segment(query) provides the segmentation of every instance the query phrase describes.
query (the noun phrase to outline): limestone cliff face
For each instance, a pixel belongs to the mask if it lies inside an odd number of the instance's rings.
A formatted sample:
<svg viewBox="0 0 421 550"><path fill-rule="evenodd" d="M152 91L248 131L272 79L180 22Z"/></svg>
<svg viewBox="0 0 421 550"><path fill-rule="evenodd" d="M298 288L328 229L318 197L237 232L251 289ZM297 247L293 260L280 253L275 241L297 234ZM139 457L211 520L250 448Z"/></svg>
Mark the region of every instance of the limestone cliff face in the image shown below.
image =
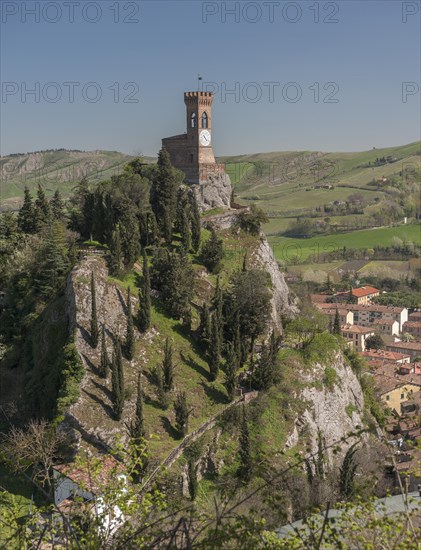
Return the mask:
<svg viewBox="0 0 421 550"><path fill-rule="evenodd" d="M271 314L273 324L279 329L281 329L281 315L292 316L298 313L298 309L291 300L291 296L283 275L274 256L271 248L265 236L261 234L260 244L252 259L252 265L265 271L270 275L272 286L272 292L271 305L272 309Z"/></svg>
<svg viewBox="0 0 421 550"><path fill-rule="evenodd" d="M332 359L327 359L326 364L317 364L310 370L301 374L302 379L308 385L302 391L300 396L307 405L305 412L295 421L294 428L287 438L286 447L294 447L302 437L308 441L312 453L317 452L318 442L318 433L321 433L326 447L332 445L352 431L363 426L363 419L364 399L360 384L350 366L346 364L342 354L338 352ZM332 388L328 388L323 382L324 370L327 364L336 370L337 381ZM351 438L336 456L341 457L355 440ZM332 449L328 449L326 453L329 461L332 465L334 458Z"/></svg>
<svg viewBox="0 0 421 550"><path fill-rule="evenodd" d="M220 174L209 174L206 182L199 185L193 185L191 186L195 194L197 202L201 211L206 211L215 208L229 208L231 199L232 189L230 178L227 174L224 173Z"/></svg>

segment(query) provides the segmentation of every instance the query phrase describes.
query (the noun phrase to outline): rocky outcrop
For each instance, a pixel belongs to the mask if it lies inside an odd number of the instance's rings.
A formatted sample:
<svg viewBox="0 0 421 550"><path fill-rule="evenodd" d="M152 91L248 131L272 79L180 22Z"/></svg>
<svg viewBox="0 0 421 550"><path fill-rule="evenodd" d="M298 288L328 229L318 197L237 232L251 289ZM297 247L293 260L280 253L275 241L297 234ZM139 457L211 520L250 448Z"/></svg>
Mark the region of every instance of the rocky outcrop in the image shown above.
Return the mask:
<svg viewBox="0 0 421 550"><path fill-rule="evenodd" d="M262 234L259 246L252 259L253 266L266 271L270 276L272 285L271 314L273 324L281 331L281 317L284 315L289 316L293 316L298 313L298 309L293 302L282 272L280 270L271 248L265 236Z"/></svg>
<svg viewBox="0 0 421 550"><path fill-rule="evenodd" d="M327 448L326 453L328 460L332 465L334 457L333 448L328 448L338 442L341 438L363 426L363 418L364 400L362 390L358 380L351 368L345 361L343 355L339 352L325 362L336 371L337 381L330 389L323 383L325 364L315 364L312 369L302 373L302 379L307 385L302 391L300 396L307 405L305 412L296 420L293 429L287 438L286 443L287 448L295 446L301 438L306 438L310 453L316 453L318 446L318 433L322 435L324 444ZM350 438L336 456L341 457L355 440L355 438Z"/></svg>
<svg viewBox="0 0 421 550"><path fill-rule="evenodd" d="M227 174L223 173L217 174L209 174L206 182L191 186L195 194L199 207L203 212L214 208L224 207L222 208L229 208L231 199L232 189L230 178Z"/></svg>

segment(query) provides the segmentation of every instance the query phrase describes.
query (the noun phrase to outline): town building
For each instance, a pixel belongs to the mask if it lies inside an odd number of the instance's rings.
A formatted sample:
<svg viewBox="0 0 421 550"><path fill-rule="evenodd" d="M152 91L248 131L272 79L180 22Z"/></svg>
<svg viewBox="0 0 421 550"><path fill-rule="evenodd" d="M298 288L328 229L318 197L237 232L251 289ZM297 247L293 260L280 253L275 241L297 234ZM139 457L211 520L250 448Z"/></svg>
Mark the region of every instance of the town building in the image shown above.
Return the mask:
<svg viewBox="0 0 421 550"><path fill-rule="evenodd" d="M402 333L406 333L411 335L412 336L417 339L421 339L421 323L418 319L418 321L410 321L408 320L403 324Z"/></svg>
<svg viewBox="0 0 421 550"><path fill-rule="evenodd" d="M360 353L368 362L373 361L382 360L388 362L397 364L410 363L410 356L411 355L407 354L379 349L375 350L368 350Z"/></svg>
<svg viewBox="0 0 421 550"><path fill-rule="evenodd" d="M403 353L409 355L412 361L417 357L421 357L421 342L394 342L385 346L386 350Z"/></svg>
<svg viewBox="0 0 421 550"><path fill-rule="evenodd" d="M380 334L380 335L388 337L399 336L400 332L399 323L397 320L389 319L384 319L380 318L373 321L372 326L376 333Z"/></svg>
<svg viewBox="0 0 421 550"><path fill-rule="evenodd" d="M352 288L350 291L337 293L333 296L333 302L346 302L358 304L363 305L369 304L374 297L379 296L380 291L374 287L368 286L361 286L363 287Z"/></svg>
<svg viewBox="0 0 421 550"><path fill-rule="evenodd" d="M374 336L374 332L372 329L351 324L346 324L348 325L341 326L341 334L354 349L358 352L364 352L366 348L366 341L370 336Z"/></svg>

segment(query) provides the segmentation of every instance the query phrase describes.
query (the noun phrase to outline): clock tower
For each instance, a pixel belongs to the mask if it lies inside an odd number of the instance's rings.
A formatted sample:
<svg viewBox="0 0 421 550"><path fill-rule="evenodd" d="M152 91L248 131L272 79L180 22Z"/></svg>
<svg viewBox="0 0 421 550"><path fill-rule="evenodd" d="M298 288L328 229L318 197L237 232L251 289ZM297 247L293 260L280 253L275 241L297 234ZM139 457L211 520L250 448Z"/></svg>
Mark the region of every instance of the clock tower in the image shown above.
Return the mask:
<svg viewBox="0 0 421 550"><path fill-rule="evenodd" d="M224 173L224 165L216 163L212 147L212 115L211 110L214 97L212 92L184 92L184 101L186 108L186 124L187 130L185 134L164 138L161 143L169 152L172 164L184 172L186 176L185 182L193 184L199 184L206 183L210 176L217 176Z"/></svg>

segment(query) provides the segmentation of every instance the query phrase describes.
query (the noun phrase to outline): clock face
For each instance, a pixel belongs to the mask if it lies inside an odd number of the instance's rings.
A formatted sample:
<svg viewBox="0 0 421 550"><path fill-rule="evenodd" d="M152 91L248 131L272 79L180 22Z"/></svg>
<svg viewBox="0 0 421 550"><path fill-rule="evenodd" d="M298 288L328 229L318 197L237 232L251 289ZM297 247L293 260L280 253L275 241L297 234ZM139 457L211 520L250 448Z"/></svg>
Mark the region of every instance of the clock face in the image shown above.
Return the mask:
<svg viewBox="0 0 421 550"><path fill-rule="evenodd" d="M209 146L211 143L211 135L209 131L207 130L201 130L199 137L199 141L202 146Z"/></svg>

